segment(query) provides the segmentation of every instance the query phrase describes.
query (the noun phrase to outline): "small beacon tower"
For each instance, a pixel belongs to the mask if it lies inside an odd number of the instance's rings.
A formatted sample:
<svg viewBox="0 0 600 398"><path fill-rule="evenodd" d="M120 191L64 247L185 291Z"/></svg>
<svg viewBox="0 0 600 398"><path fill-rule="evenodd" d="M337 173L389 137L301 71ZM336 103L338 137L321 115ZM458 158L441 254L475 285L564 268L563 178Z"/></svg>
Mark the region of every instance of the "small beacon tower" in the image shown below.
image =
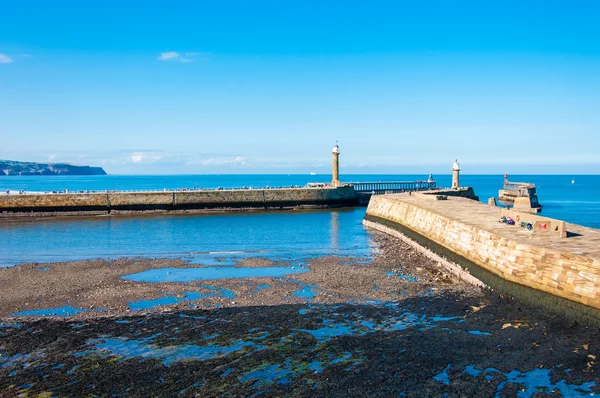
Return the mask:
<svg viewBox="0 0 600 398"><path fill-rule="evenodd" d="M455 161L452 168L452 189L459 189L460 185L459 180L459 176L460 168L459 164L457 160L455 160Z"/></svg>
<svg viewBox="0 0 600 398"><path fill-rule="evenodd" d="M337 141L335 145L332 150L333 158L332 183L330 184L334 187L339 187L341 184L339 180L339 156L340 152L338 144L337 145Z"/></svg>

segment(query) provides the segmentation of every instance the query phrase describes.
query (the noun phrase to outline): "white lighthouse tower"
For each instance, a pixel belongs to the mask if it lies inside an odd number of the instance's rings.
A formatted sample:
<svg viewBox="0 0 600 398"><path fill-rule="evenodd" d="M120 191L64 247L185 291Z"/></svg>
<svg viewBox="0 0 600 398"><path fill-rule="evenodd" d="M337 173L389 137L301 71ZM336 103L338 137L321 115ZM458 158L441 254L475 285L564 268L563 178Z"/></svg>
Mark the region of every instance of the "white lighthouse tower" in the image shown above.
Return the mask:
<svg viewBox="0 0 600 398"><path fill-rule="evenodd" d="M335 145L332 150L333 158L332 183L330 184L334 187L339 187L341 184L339 180L339 156L340 152L338 144L337 145L337 141Z"/></svg>
<svg viewBox="0 0 600 398"><path fill-rule="evenodd" d="M456 159L452 167L452 189L459 189L460 185L459 180L460 168L459 164L457 160Z"/></svg>

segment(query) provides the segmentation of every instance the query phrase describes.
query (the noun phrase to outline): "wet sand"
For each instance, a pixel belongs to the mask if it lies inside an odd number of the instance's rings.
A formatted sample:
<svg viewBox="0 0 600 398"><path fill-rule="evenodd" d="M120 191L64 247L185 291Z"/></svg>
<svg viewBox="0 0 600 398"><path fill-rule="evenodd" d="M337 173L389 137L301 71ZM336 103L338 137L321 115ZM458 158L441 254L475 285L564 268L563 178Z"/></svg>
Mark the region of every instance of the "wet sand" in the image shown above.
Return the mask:
<svg viewBox="0 0 600 398"><path fill-rule="evenodd" d="M21 393L67 396L243 396L496 396L533 396L544 392L555 396L584 396L600 392L596 358L600 351L598 329L568 321L454 279L433 261L393 237L376 234L380 250L372 259L322 257L288 262L270 259L247 259L229 267L238 268L283 266L308 271L274 278L222 279L181 283L125 281L121 276L167 267L182 269L202 267L175 260L101 260L46 264L27 264L0 270L0 396L16 396ZM26 317L13 315L20 311L45 309L66 306L84 311L69 317Z"/></svg>

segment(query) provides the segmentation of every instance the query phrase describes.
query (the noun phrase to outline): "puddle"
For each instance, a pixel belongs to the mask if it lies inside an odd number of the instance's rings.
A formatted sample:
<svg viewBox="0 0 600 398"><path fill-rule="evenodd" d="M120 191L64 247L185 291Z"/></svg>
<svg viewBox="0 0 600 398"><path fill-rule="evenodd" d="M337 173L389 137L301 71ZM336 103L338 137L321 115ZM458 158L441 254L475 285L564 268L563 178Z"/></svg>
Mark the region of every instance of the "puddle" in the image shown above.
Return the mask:
<svg viewBox="0 0 600 398"><path fill-rule="evenodd" d="M337 358L329 362L329 365L333 365L339 363L350 360L352 358L352 354L348 352L346 352L344 356L339 358Z"/></svg>
<svg viewBox="0 0 600 398"><path fill-rule="evenodd" d="M466 366L464 371L462 373L470 375L476 378L482 371L476 369L475 366L471 365L467 366Z"/></svg>
<svg viewBox="0 0 600 398"><path fill-rule="evenodd" d="M482 371L476 369L474 364L466 367L463 373L468 374L476 378L482 373L496 373L504 376L507 379L498 384L497 391L495 396L500 397L503 389L507 383L511 383L518 384L525 387L518 392L518 396L526 398L532 397L537 393L547 394L551 391L558 390L562 396L566 397L585 396L593 395L594 391L590 388L597 386L595 382L588 382L580 384L568 384L564 379L552 384L550 373L551 369L535 369L529 372L522 372L515 370L505 374L494 368L488 368ZM485 376L486 380L490 380L494 377L489 374Z"/></svg>
<svg viewBox="0 0 600 398"><path fill-rule="evenodd" d="M42 351L38 350L31 353L21 354L16 354L12 356L0 355L0 368L11 367L17 365L22 368L25 369L31 366L35 362L43 358L47 355Z"/></svg>
<svg viewBox="0 0 600 398"><path fill-rule="evenodd" d="M186 301L196 301L201 299L213 297L226 298L235 298L235 293L229 289L219 288L211 286L201 286L211 291L209 293L193 292L187 291L183 292L183 297L178 297L173 294L154 299L148 299L129 302L128 305L133 311L139 311L151 309L160 306L174 305Z"/></svg>
<svg viewBox="0 0 600 398"><path fill-rule="evenodd" d="M302 289L297 291L291 292L294 296L302 298L312 299L318 294L311 288L304 288Z"/></svg>
<svg viewBox="0 0 600 398"><path fill-rule="evenodd" d="M236 297L236 294L231 290L224 288L218 288L213 286L205 285L206 286L201 286L212 291L211 293L206 294L201 298L214 297L226 298L230 299Z"/></svg>
<svg viewBox="0 0 600 398"><path fill-rule="evenodd" d="M62 307L40 309L36 310L27 310L13 313L12 316L72 316L89 311L87 309L68 306L60 306ZM101 310L100 308L95 310Z"/></svg>
<svg viewBox="0 0 600 398"><path fill-rule="evenodd" d="M350 365L344 369L348 370L364 362L365 357L353 358L352 352L344 352L342 356L327 355L324 357L315 358L308 362L291 358L286 359L282 364L262 364L257 368L245 374L240 378L240 382L249 382L254 381L253 386L255 388L268 384L278 383L279 384L287 384L291 382L291 379L307 372L315 374L320 373L329 366L342 363Z"/></svg>
<svg viewBox="0 0 600 398"><path fill-rule="evenodd" d="M446 385L450 385L450 381L448 373L447 373L451 366L449 363L440 374L434 376L433 379L441 383Z"/></svg>
<svg viewBox="0 0 600 398"><path fill-rule="evenodd" d="M90 340L88 344L93 345L99 355L104 357L113 356L121 356L121 360L134 359L144 360L149 359L160 359L165 366L169 366L176 362L191 360L203 361L217 357L224 357L234 352L251 349L258 350L263 348L252 342L239 341L228 346L223 346L211 344L204 346L199 346L190 344L161 347L147 342L148 339L138 340L130 340L120 337L118 338L105 338Z"/></svg>
<svg viewBox="0 0 600 398"><path fill-rule="evenodd" d="M229 268L213 267L208 267L204 268L169 268L153 269L130 275L122 276L122 279L140 282L182 282L180 283L202 280L243 278L262 277L280 277L286 275L307 272L308 269L296 267L293 269L289 267L271 267L251 268L233 267Z"/></svg>
<svg viewBox="0 0 600 398"><path fill-rule="evenodd" d="M332 324L322 328L312 330L306 329L299 329L299 331L308 333L321 342L325 342L337 337L356 334L356 330L350 326L341 324Z"/></svg>
<svg viewBox="0 0 600 398"><path fill-rule="evenodd" d="M292 281L302 286L301 290L294 291L291 293L295 296L300 298L304 298L310 301L311 300L318 294L318 287L311 285L292 279L289 279Z"/></svg>
<svg viewBox="0 0 600 398"><path fill-rule="evenodd" d="M490 335L492 334L488 332L484 332L476 330L472 330L468 332L473 335Z"/></svg>
<svg viewBox="0 0 600 398"><path fill-rule="evenodd" d="M39 272L45 272L50 270L50 268L48 267L44 267L40 268L36 268L35 270Z"/></svg>
<svg viewBox="0 0 600 398"><path fill-rule="evenodd" d="M507 383L523 384L526 388L519 393L519 397L532 397L537 392L546 392L556 389L560 391L561 395L566 397L581 396L587 396L595 392L590 388L596 386L596 382L589 382L578 385L567 384L565 380L561 380L555 384L551 383L550 369L537 369L524 373L514 370L505 375L507 380L499 384L497 390L497 396L499 396L501 391Z"/></svg>
<svg viewBox="0 0 600 398"><path fill-rule="evenodd" d="M393 276L406 281L411 282L416 282L418 281L418 277L402 274L396 271L391 271L387 273L386 272L386 276Z"/></svg>
<svg viewBox="0 0 600 398"><path fill-rule="evenodd" d="M224 371L224 372L220 374L220 377L225 377L232 373L235 369L233 368L229 368Z"/></svg>
<svg viewBox="0 0 600 398"><path fill-rule="evenodd" d="M158 306L165 306L177 304L183 301L189 301L198 299L201 293L195 292L185 292L184 297L167 296L154 299L138 300L140 301L129 302L128 305L133 311L139 311L146 310L154 308Z"/></svg>
<svg viewBox="0 0 600 398"><path fill-rule="evenodd" d="M435 316L431 318L434 322L442 322L449 321L457 319L462 319L462 317L458 316L445 317L441 316Z"/></svg>
<svg viewBox="0 0 600 398"><path fill-rule="evenodd" d="M322 365L323 365L323 362L319 361L313 361L308 364L308 369L313 372L318 373L322 372L324 368Z"/></svg>
<svg viewBox="0 0 600 398"><path fill-rule="evenodd" d="M271 286L267 284L261 284L257 286L256 287L253 292L255 294L263 290L271 288Z"/></svg>
<svg viewBox="0 0 600 398"><path fill-rule="evenodd" d="M19 328L25 325L21 323L8 323L0 322L0 329L7 328Z"/></svg>
<svg viewBox="0 0 600 398"><path fill-rule="evenodd" d="M241 377L240 382L246 382L256 380L256 385L277 382L282 384L286 384L290 382L289 377L294 376L295 372L285 368L280 367L280 365L275 364L273 365L267 365L260 368L247 373Z"/></svg>
<svg viewBox="0 0 600 398"><path fill-rule="evenodd" d="M310 334L321 343L329 341L334 338L349 335L358 335L358 336L380 331L385 332L401 331L411 327L419 327L423 329L436 327L438 322L444 322L462 318L459 316L445 317L441 316L427 317L427 315L420 315L405 311L399 314L391 315L384 321L365 318L358 316L354 320L352 314L345 315L340 317L334 312L322 315L325 320L322 323L320 328L312 329L298 329L298 331L304 332ZM394 308L396 303L386 303L382 307ZM299 309L298 314L303 315L310 311L308 309ZM326 319L328 315L331 319Z"/></svg>
<svg viewBox="0 0 600 398"><path fill-rule="evenodd" d="M494 368L488 368L482 371L476 369L474 365L468 365L470 366L466 366L465 370L462 373L467 374L477 378L479 374L484 373L484 378L488 381L493 379L493 373L501 374L503 373Z"/></svg>

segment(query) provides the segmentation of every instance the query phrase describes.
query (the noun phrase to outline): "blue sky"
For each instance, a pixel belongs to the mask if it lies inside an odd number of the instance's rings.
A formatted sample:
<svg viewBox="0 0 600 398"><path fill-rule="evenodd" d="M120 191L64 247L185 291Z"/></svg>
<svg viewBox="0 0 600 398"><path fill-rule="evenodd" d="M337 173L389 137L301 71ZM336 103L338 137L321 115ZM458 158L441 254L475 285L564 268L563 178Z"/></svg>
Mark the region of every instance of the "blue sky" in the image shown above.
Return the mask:
<svg viewBox="0 0 600 398"><path fill-rule="evenodd" d="M348 173L447 173L455 157L459 159L465 173L600 173L600 23L600 3L592 1L418 1L278 1L103 2L61 1L3 2L0 30L0 158L99 165L114 174L221 173L324 173L330 171L331 147L339 139L342 170Z"/></svg>

